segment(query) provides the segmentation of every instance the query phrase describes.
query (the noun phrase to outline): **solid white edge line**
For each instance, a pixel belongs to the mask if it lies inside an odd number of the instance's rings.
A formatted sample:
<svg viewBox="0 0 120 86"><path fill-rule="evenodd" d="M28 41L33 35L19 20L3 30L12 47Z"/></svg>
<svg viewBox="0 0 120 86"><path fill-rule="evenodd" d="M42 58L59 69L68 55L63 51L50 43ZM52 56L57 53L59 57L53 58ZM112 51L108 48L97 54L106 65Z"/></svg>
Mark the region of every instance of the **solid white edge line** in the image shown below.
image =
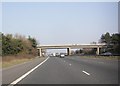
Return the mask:
<svg viewBox="0 0 120 86"><path fill-rule="evenodd" d="M14 84L13 85L18 83L19 82L32 72L40 66L49 59L49 57L42 62L29 71L17 79L10 84Z"/></svg>
<svg viewBox="0 0 120 86"><path fill-rule="evenodd" d="M88 75L91 75L87 72L85 71L81 71L84 73Z"/></svg>

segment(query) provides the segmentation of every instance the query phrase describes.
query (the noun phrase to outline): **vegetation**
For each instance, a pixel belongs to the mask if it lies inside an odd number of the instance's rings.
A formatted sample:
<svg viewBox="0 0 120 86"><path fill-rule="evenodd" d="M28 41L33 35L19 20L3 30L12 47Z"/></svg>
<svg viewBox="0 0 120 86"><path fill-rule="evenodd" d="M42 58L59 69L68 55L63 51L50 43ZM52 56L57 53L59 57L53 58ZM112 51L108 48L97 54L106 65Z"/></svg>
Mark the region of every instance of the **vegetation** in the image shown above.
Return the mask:
<svg viewBox="0 0 120 86"><path fill-rule="evenodd" d="M35 38L31 38L29 35L29 38L25 38L24 36L18 35L13 36L12 34L8 34L6 35L2 34L2 54L3 56L10 55L16 55L25 54L29 54L36 55L37 50L36 49L37 42Z"/></svg>
<svg viewBox="0 0 120 86"><path fill-rule="evenodd" d="M92 58L97 59L111 60L120 60L120 57L118 56L108 56L110 57L106 56L93 56L87 55L89 56L79 56L82 58L89 58L94 59Z"/></svg>
<svg viewBox="0 0 120 86"><path fill-rule="evenodd" d="M21 57L20 58L17 58L12 56L12 57L8 56L8 57L5 57L5 59L3 59L4 61L2 62L2 68L10 67L10 66L16 65L16 64L24 63L24 62L31 61L32 60L32 58L31 59L28 59L28 58L21 58ZM20 58L21 58L21 59ZM9 59L9 60L8 60ZM11 60L10 60L11 59Z"/></svg>
<svg viewBox="0 0 120 86"><path fill-rule="evenodd" d="M102 35L100 41L100 43L106 43L107 45L104 49L100 49L102 50L100 51L104 53L105 52L111 52L111 53L116 55L120 54L120 34L117 33L115 34L110 35L107 31L107 33Z"/></svg>
<svg viewBox="0 0 120 86"><path fill-rule="evenodd" d="M36 48L37 42L35 38L31 38L29 35L29 38L24 38L26 37L16 34L18 35L13 36L12 34L8 34L6 35L2 34L2 54L3 56L12 55L28 54L35 55L37 54L37 52Z"/></svg>
<svg viewBox="0 0 120 86"><path fill-rule="evenodd" d="M2 56L2 33L0 31L0 56Z"/></svg>
<svg viewBox="0 0 120 86"><path fill-rule="evenodd" d="M17 35L7 34L0 33L0 55L2 55L2 61L3 65L2 63L3 67L13 66L12 65L21 63L27 61L28 61L37 56L37 48L36 50L37 43L36 39L29 36L27 39L25 36L24 36L16 34Z"/></svg>
<svg viewBox="0 0 120 86"><path fill-rule="evenodd" d="M25 55L21 56L23 55L16 56L18 57L11 55L13 56L6 56L3 58L1 59L3 60L1 65L0 63L0 68L4 68L16 65L30 61L35 60L31 55ZM42 58L38 59L43 61L45 59L46 58Z"/></svg>

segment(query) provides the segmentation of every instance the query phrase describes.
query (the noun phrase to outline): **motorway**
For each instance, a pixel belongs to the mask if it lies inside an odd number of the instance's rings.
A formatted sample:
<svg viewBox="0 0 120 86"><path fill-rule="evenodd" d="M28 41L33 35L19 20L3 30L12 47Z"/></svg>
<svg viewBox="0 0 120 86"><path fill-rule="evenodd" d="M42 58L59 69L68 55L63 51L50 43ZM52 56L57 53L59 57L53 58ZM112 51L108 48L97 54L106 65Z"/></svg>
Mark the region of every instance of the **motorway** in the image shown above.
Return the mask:
<svg viewBox="0 0 120 86"><path fill-rule="evenodd" d="M28 75L18 82L16 83L19 84L118 84L118 61L116 60L106 60L102 59L88 58L82 58L79 56L68 56L64 58L54 57L49 57L47 60ZM23 63L21 67L20 65L17 67L10 68L6 70L1 71L3 72L3 84L9 84L11 83L23 75L21 72L27 70L27 71L31 69L38 65L41 61L40 62L38 58L36 61L31 62L24 64ZM12 76L9 78L8 78L9 76L8 75ZM34 63L34 67L33 66ZM15 73L16 71L16 75Z"/></svg>

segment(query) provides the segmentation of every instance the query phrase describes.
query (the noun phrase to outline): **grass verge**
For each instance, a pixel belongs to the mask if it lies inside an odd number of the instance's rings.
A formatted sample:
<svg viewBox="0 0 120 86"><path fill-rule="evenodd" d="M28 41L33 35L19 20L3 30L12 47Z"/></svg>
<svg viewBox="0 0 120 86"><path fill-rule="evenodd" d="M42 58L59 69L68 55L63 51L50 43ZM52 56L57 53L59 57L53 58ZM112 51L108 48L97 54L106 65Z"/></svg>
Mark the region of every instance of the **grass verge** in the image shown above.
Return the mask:
<svg viewBox="0 0 120 86"><path fill-rule="evenodd" d="M120 60L120 56L81 56L79 57L88 58L95 58L98 59L96 58L100 59L113 60Z"/></svg>
<svg viewBox="0 0 120 86"><path fill-rule="evenodd" d="M16 59L8 62L4 62L3 60L2 64L2 68L4 68L8 67L22 63L32 60L30 59Z"/></svg>
<svg viewBox="0 0 120 86"><path fill-rule="evenodd" d="M35 59L35 56L27 56L27 55L26 56L6 56L6 57L3 57L3 59L2 59L2 64L0 65L0 67L2 67L2 68L7 68L7 67L14 66L14 65L21 64L21 63L27 62L32 60ZM3 65L1 66L1 65Z"/></svg>

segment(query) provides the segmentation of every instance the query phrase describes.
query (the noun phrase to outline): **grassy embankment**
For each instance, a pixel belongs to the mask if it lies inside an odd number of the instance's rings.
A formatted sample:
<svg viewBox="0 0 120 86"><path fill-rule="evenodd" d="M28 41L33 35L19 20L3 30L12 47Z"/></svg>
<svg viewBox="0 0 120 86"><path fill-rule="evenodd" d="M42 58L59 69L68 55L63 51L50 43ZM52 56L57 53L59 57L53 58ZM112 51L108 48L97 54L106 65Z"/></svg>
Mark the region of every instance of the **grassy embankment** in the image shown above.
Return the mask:
<svg viewBox="0 0 120 86"><path fill-rule="evenodd" d="M2 67L0 64L0 67L5 68L16 65L22 63L30 61L36 58L35 57L35 56L30 55L28 56L29 55L26 55L22 56L8 56L2 57Z"/></svg>
<svg viewBox="0 0 120 86"><path fill-rule="evenodd" d="M81 56L79 57L88 58L93 58L100 59L113 60L120 60L120 56Z"/></svg>

